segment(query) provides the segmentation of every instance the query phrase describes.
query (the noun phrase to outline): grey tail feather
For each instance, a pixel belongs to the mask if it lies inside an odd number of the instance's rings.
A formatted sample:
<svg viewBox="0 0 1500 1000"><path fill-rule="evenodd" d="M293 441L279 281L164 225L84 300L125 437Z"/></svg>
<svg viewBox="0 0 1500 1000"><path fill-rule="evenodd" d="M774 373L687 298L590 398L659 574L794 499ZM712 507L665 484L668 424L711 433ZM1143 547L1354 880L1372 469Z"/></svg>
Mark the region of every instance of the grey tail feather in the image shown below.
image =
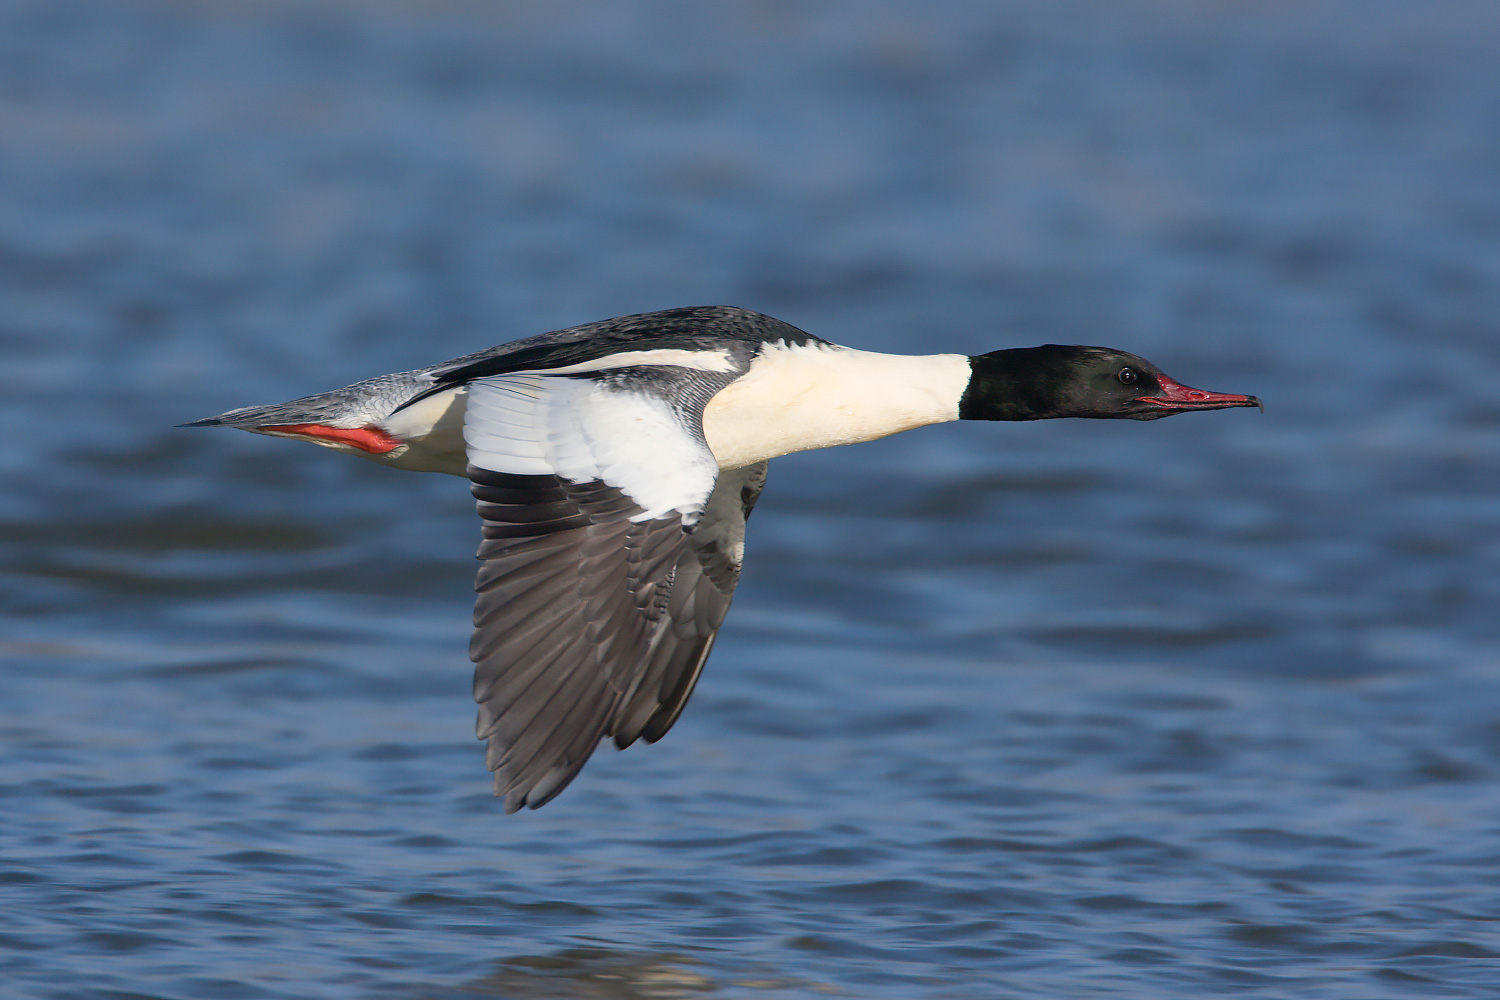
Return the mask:
<svg viewBox="0 0 1500 1000"><path fill-rule="evenodd" d="M320 396L281 404L257 405L237 408L209 417L179 425L180 427L223 426L252 429L269 424L313 423L327 419L327 415L316 407L298 406L309 401L320 402L331 396L337 402L338 396L334 393L327 393Z"/></svg>

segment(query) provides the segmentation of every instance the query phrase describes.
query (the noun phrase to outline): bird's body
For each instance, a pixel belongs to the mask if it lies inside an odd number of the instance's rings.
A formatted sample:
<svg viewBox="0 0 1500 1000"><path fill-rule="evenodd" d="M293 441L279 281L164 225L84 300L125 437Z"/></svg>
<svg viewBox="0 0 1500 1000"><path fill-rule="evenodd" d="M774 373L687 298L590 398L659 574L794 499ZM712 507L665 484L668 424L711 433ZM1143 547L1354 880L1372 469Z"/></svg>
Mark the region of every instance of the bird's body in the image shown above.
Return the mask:
<svg viewBox="0 0 1500 1000"><path fill-rule="evenodd" d="M238 409L188 426L222 425L307 440L399 468L467 476L484 522L473 642L479 737L489 741L488 763L508 811L548 802L576 775L603 735L624 747L641 737L655 742L672 726L691 692L729 605L742 560L745 521L765 481L767 460L792 452L871 440L919 426L959 419L1023 420L1065 416L1154 418L1183 410L1259 405L1254 397L1189 390L1134 356L1106 349L1048 346L980 355L891 356L839 347L765 315L731 307L697 307L617 318L520 340L425 369L379 377L288 403Z"/></svg>

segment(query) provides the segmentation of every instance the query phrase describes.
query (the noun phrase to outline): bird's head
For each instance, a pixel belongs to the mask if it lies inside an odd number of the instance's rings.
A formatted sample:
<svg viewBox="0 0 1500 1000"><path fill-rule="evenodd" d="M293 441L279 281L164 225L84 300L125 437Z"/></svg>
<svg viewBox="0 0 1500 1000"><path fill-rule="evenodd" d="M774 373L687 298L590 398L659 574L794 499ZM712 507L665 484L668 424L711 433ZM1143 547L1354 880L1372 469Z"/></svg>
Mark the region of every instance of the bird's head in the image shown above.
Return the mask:
<svg viewBox="0 0 1500 1000"><path fill-rule="evenodd" d="M1195 389L1175 381L1147 360L1130 353L1103 347L1045 345L1037 347L1003 350L970 358L972 376L960 405L961 419L1026 420L1071 417L1151 420L1186 411L1262 405L1257 397Z"/></svg>

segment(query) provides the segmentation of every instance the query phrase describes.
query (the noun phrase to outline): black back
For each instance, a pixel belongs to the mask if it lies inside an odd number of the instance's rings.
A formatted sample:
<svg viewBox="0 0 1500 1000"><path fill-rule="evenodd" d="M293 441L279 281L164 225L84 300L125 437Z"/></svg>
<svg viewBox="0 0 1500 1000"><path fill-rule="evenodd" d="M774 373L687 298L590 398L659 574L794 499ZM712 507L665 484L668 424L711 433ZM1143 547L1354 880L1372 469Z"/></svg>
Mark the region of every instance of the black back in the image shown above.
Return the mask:
<svg viewBox="0 0 1500 1000"><path fill-rule="evenodd" d="M773 317L734 306L702 306L680 308L613 318L533 336L448 362L430 372L441 387L510 372L565 367L598 359L621 351L667 349L729 351L734 359L746 366L762 344L781 341L796 345L827 342Z"/></svg>

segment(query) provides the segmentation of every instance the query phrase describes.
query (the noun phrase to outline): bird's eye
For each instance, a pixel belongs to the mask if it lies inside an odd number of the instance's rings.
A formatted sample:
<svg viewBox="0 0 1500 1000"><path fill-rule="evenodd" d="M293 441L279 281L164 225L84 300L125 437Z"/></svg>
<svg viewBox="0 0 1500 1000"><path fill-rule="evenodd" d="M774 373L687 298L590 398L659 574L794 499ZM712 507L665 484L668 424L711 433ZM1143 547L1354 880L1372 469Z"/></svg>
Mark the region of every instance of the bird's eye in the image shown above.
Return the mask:
<svg viewBox="0 0 1500 1000"><path fill-rule="evenodd" d="M1130 385L1136 383L1138 379L1138 374L1132 369L1127 367L1121 369L1117 375L1118 380L1123 384Z"/></svg>

